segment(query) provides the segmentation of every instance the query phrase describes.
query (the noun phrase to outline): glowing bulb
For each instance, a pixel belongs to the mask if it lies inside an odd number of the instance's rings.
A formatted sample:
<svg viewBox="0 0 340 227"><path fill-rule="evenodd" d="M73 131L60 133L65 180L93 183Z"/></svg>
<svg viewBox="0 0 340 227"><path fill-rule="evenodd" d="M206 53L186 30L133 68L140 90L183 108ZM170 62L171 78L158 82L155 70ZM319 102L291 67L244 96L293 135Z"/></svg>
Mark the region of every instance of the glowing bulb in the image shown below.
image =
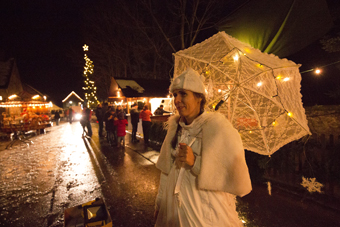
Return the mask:
<svg viewBox="0 0 340 227"><path fill-rule="evenodd" d="M234 62L237 61L238 61L239 57L239 56L240 55L236 54L233 56Z"/></svg>
<svg viewBox="0 0 340 227"><path fill-rule="evenodd" d="M288 77L284 78L283 81L285 81L285 82L290 80L290 78Z"/></svg>
<svg viewBox="0 0 340 227"><path fill-rule="evenodd" d="M260 82L258 83L257 84L258 88L259 87L263 85L263 84L264 83Z"/></svg>
<svg viewBox="0 0 340 227"><path fill-rule="evenodd" d="M244 49L246 53L250 53L251 51L249 48L245 47Z"/></svg>
<svg viewBox="0 0 340 227"><path fill-rule="evenodd" d="M252 132L253 131L249 131L250 135Z"/></svg>
<svg viewBox="0 0 340 227"><path fill-rule="evenodd" d="M219 94L221 91L221 89L218 89Z"/></svg>
<svg viewBox="0 0 340 227"><path fill-rule="evenodd" d="M282 75L281 77L280 75L276 77L276 79L281 80L282 79Z"/></svg>
<svg viewBox="0 0 340 227"><path fill-rule="evenodd" d="M276 126L278 124L275 120L272 124L274 126Z"/></svg>
<svg viewBox="0 0 340 227"><path fill-rule="evenodd" d="M286 114L290 117L292 117L294 115L290 112L289 112Z"/></svg>
<svg viewBox="0 0 340 227"><path fill-rule="evenodd" d="M320 74L322 71L320 69L316 69L315 72L316 74Z"/></svg>
<svg viewBox="0 0 340 227"><path fill-rule="evenodd" d="M205 74L208 75L210 74L210 71L205 71Z"/></svg>

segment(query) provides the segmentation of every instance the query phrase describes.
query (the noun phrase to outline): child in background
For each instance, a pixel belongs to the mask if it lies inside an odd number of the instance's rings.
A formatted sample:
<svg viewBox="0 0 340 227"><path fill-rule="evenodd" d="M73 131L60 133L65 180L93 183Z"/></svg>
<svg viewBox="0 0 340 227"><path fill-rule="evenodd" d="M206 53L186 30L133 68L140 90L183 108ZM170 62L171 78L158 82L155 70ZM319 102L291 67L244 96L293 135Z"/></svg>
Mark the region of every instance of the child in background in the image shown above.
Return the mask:
<svg viewBox="0 0 340 227"><path fill-rule="evenodd" d="M123 145L125 148L125 144L126 126L128 123L128 121L124 118L124 114L125 113L121 112L119 113L118 114L118 118L119 119L115 118L114 123L115 126L117 126L117 135L118 139L117 142L117 147L120 147L121 145L121 141L123 141Z"/></svg>

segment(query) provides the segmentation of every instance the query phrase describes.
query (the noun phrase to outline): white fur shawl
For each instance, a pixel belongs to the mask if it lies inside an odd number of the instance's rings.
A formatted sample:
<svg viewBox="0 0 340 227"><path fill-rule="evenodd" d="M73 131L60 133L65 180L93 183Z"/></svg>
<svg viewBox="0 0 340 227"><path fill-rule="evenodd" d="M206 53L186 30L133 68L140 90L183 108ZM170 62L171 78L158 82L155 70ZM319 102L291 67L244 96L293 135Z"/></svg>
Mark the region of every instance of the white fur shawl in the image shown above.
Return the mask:
<svg viewBox="0 0 340 227"><path fill-rule="evenodd" d="M198 187L202 189L227 192L239 196L243 196L249 193L252 188L248 168L246 164L243 146L240 136L237 131L225 117L224 115L216 112L212 113L204 113L200 116L204 119L202 126L202 154L201 169L198 178ZM175 135L180 115L176 115L169 118L168 123L168 131L161 149L159 158L156 165L163 173L168 174L172 165L171 150L171 140Z"/></svg>

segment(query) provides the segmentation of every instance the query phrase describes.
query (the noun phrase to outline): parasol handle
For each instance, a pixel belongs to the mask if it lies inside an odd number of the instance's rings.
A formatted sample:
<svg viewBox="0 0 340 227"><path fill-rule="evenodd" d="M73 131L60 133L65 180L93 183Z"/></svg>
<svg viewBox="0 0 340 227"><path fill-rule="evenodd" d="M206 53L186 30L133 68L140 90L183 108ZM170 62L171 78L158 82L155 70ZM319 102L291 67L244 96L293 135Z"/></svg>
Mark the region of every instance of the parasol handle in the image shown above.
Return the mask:
<svg viewBox="0 0 340 227"><path fill-rule="evenodd" d="M216 112L224 102L227 101L230 95L230 92L224 96L219 102L216 106L215 109Z"/></svg>
<svg viewBox="0 0 340 227"><path fill-rule="evenodd" d="M185 168L183 167L184 165L180 168L180 170L176 183L175 187L174 194L178 194L180 190L181 184L183 179L183 175L185 171ZM191 145L195 142L196 138L195 136L191 141L188 146L191 147Z"/></svg>
<svg viewBox="0 0 340 227"><path fill-rule="evenodd" d="M217 111L224 102L223 98L222 101L221 99L217 105L216 104L215 111Z"/></svg>

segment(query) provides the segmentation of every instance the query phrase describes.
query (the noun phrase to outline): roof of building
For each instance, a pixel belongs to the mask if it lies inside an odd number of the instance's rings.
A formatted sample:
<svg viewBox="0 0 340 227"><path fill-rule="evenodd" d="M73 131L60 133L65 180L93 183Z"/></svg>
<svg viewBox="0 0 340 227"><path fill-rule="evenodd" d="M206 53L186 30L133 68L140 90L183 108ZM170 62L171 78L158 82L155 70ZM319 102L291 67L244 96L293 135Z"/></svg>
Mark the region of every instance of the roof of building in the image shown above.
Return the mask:
<svg viewBox="0 0 340 227"><path fill-rule="evenodd" d="M118 84L122 91L125 97L164 97L168 95L169 91L170 81L165 80L161 80L131 79L130 80L126 79L116 79L117 84Z"/></svg>
<svg viewBox="0 0 340 227"><path fill-rule="evenodd" d="M84 100L78 95L73 91L63 100L61 101L63 102L67 101L70 97L74 97L73 96L77 98L82 102L84 102Z"/></svg>
<svg viewBox="0 0 340 227"><path fill-rule="evenodd" d="M12 72L14 65L15 67L15 62L14 58L12 58L8 60L4 62L5 61L0 61L0 89L6 89L8 86L9 82Z"/></svg>

